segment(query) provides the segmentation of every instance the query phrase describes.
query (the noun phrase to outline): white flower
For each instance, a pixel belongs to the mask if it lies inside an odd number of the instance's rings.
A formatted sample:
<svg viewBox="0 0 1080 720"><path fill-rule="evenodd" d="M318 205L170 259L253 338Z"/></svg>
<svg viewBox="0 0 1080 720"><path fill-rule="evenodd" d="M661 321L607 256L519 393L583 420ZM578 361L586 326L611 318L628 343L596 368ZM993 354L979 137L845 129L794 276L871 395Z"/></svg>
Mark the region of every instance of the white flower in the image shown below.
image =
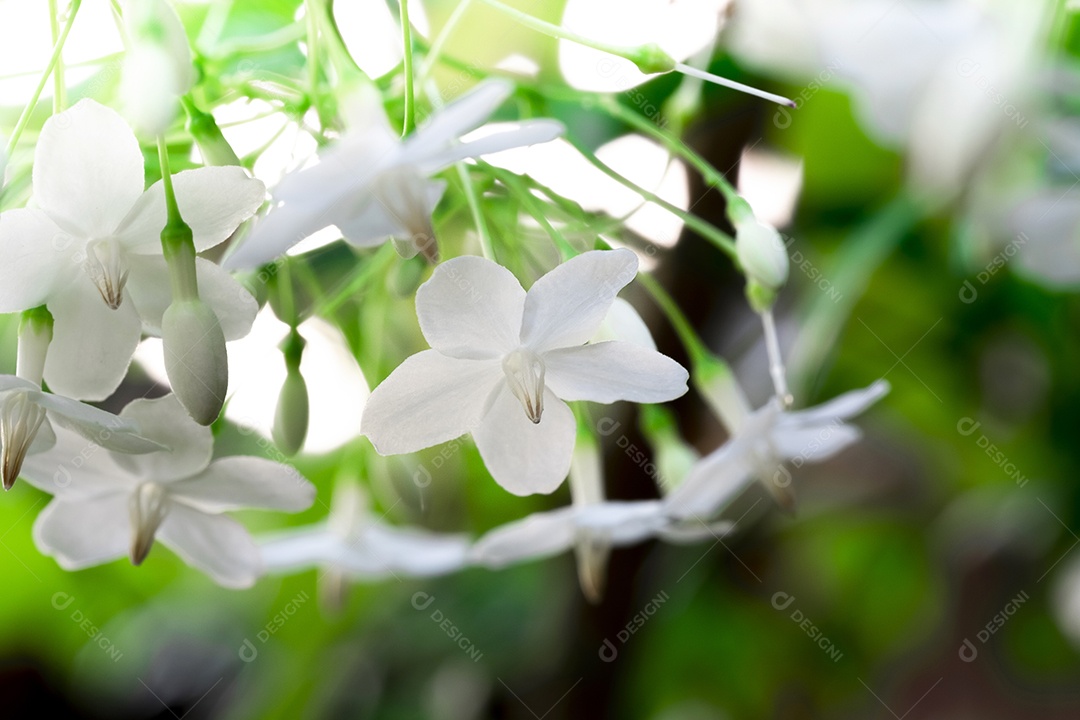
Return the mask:
<svg viewBox="0 0 1080 720"><path fill-rule="evenodd" d="M191 88L195 80L192 56L183 25L170 3L165 0L129 0L125 5L124 18L130 45L124 58L120 95L124 113L137 132L150 136L164 134L180 110L179 98Z"/></svg>
<svg viewBox="0 0 1080 720"><path fill-rule="evenodd" d="M641 501L606 501L594 504L570 506L551 511L538 513L488 532L475 543L470 554L473 563L494 568L500 568L517 562L554 556L586 542L600 540L610 547L631 545L655 536L677 543L694 542L711 537L721 537L733 528L729 522L720 522L707 525L700 522L684 523L670 517L663 500Z"/></svg>
<svg viewBox="0 0 1080 720"><path fill-rule="evenodd" d="M564 127L554 120L532 120L461 143L460 136L478 127L509 95L513 89L506 81L489 80L432 116L427 123L403 140L391 129L378 98L370 93L359 116L339 142L321 154L317 164L285 177L273 192L275 206L256 226L246 242L225 261L226 268L251 268L272 260L309 235L333 223L347 241L358 247L372 247L392 238L400 240L396 247L408 257L420 250L434 257L435 246L430 217L447 186L445 181L430 179L432 175L463 159L552 140L562 134Z"/></svg>
<svg viewBox="0 0 1080 720"><path fill-rule="evenodd" d="M756 477L784 509L793 510L794 496L790 489L791 476L784 463L790 461L798 468L805 462L819 462L829 458L861 437L859 429L843 422L860 413L887 393L889 388L887 381L880 380L864 389L849 392L817 407L791 412L781 410L780 403L775 399L749 416L726 443L698 463L683 483L665 498L666 509L673 517L708 519L736 498Z"/></svg>
<svg viewBox="0 0 1080 720"><path fill-rule="evenodd" d="M47 120L36 146L33 180L35 208L5 211L0 226L0 312L15 312L46 304L56 321L43 376L53 391L72 398L99 400L109 396L121 382L143 330L159 335L164 311L171 302L170 281L159 238L166 219L164 195L160 181L144 191L143 157L134 134L117 113L91 100L82 100L70 109ZM202 251L221 243L262 203L265 186L236 167L211 167L179 172L173 180L181 214L193 230L196 249ZM200 258L196 260L200 295L216 314L227 339L238 339L249 330L258 306L248 292L217 265Z"/></svg>
<svg viewBox="0 0 1080 720"><path fill-rule="evenodd" d="M102 410L67 398L42 391L38 386L24 379L8 375L0 375L0 472L5 490L10 489L19 475L26 456L51 449L57 442L53 424L72 431L94 444L123 453L144 453L163 449L158 443L140 436L138 426L134 423Z"/></svg>
<svg viewBox="0 0 1080 720"><path fill-rule="evenodd" d="M630 250L590 251L564 263L536 281L527 294L508 269L480 257L458 257L441 264L418 291L416 305L421 329L432 348L409 357L372 393L363 412L362 430L382 455L409 453L471 433L489 471L498 483L513 494L551 493L568 474L575 437L575 420L565 401L580 400L609 403L619 400L654 403L671 400L686 393L687 371L665 355L632 343L616 341L584 344L596 333L617 294L636 274L637 258Z"/></svg>
<svg viewBox="0 0 1080 720"><path fill-rule="evenodd" d="M1007 225L1015 234L993 259L1007 261L1016 254L1016 264L1021 273L1051 287L1069 290L1080 284L1080 193L1072 188L1063 192L1059 186L1038 191L1016 203L1008 214Z"/></svg>
<svg viewBox="0 0 1080 720"><path fill-rule="evenodd" d="M156 539L223 586L240 588L252 585L262 569L258 549L243 525L222 513L245 508L262 508L297 512L312 505L315 487L287 466L256 457L230 457L211 462L213 444L212 431L193 422L173 395L154 400L135 400L122 411L120 418L136 422L145 436L171 449L140 455L122 455L98 448L70 433L58 431L56 445L51 451L29 457L24 466L25 480L56 497L38 516L33 533L38 548L68 570L82 569L129 555L134 565L142 562Z"/></svg>
<svg viewBox="0 0 1080 720"><path fill-rule="evenodd" d="M313 526L296 529L259 539L264 565L270 572L294 572L314 567L323 568L326 573L354 580L374 580L396 576L426 577L450 573L465 567L469 543L465 536L453 534L440 534L417 528L392 526L375 517L368 509L365 496L355 483L349 482L338 485L330 514L326 522Z"/></svg>

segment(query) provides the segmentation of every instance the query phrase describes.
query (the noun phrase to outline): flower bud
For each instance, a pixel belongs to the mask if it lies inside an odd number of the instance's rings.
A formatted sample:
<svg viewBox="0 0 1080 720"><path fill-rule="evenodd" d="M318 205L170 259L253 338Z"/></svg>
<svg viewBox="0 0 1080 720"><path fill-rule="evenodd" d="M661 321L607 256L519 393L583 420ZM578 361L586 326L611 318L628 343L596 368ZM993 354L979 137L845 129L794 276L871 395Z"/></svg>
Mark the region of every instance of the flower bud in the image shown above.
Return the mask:
<svg viewBox="0 0 1080 720"><path fill-rule="evenodd" d="M676 61L655 42L637 47L630 58L642 73L648 74L665 73L672 71L676 66Z"/></svg>
<svg viewBox="0 0 1080 720"><path fill-rule="evenodd" d="M166 371L174 393L193 419L201 425L210 425L218 418L226 395L228 384L228 369L225 339L217 316L204 302L197 298L174 301L165 312L162 321L162 336Z"/></svg>
<svg viewBox="0 0 1080 720"><path fill-rule="evenodd" d="M165 0L130 0L124 10L130 44L125 61L120 91L125 114L137 132L150 136L163 134L179 112L179 98L191 88L195 79L191 52L183 26L174 9Z"/></svg>
<svg viewBox="0 0 1080 720"><path fill-rule="evenodd" d="M775 293L787 282L789 268L789 260L783 241L775 228L760 222L753 217L740 219L736 224L736 248L739 260L749 281L755 282L765 290Z"/></svg>
<svg viewBox="0 0 1080 720"><path fill-rule="evenodd" d="M272 433L273 440L285 454L291 456L299 452L306 438L309 421L309 395L303 376L299 371L290 369L287 374L286 379L281 391L276 409Z"/></svg>

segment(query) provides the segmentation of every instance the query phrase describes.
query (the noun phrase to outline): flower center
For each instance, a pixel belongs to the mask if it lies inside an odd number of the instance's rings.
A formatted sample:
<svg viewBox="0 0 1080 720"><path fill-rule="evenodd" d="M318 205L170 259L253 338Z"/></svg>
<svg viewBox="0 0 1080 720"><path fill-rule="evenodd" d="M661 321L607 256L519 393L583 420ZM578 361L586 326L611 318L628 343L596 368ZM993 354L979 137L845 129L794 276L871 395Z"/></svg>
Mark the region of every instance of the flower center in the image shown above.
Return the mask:
<svg viewBox="0 0 1080 720"><path fill-rule="evenodd" d="M12 392L5 397L0 405L0 467L4 489L9 490L17 479L28 451L45 417L45 410L31 401L26 392Z"/></svg>
<svg viewBox="0 0 1080 720"><path fill-rule="evenodd" d="M504 357L502 365L510 389L521 403L528 418L536 425L540 422L543 411L543 403L545 367L542 359L534 352L526 348L519 348Z"/></svg>
<svg viewBox="0 0 1080 720"><path fill-rule="evenodd" d="M129 509L132 532L132 538L130 550L130 559L134 565L139 565L147 556L154 542L156 532L165 518L169 507L167 493L159 483L147 482L140 485L131 497L129 503Z"/></svg>
<svg viewBox="0 0 1080 720"><path fill-rule="evenodd" d="M118 244L115 239L107 238L91 241L86 247L86 258L83 264L84 269L96 286L106 304L112 309L117 309L122 302L124 289L128 276L128 269L124 261Z"/></svg>
<svg viewBox="0 0 1080 720"><path fill-rule="evenodd" d="M430 215L427 208L427 180L412 166L401 166L382 172L374 184L373 192L376 198L404 229L409 235L405 238L394 238L395 246L404 257L411 257L420 252L433 263L439 259Z"/></svg>

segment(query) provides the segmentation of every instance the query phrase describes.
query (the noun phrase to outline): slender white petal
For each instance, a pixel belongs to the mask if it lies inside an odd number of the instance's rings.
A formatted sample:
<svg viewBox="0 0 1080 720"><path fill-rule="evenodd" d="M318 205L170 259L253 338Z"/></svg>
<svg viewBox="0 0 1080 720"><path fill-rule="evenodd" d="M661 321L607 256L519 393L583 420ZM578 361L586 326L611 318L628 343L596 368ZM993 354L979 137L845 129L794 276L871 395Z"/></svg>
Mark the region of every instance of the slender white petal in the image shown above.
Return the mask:
<svg viewBox="0 0 1080 720"><path fill-rule="evenodd" d="M70 256L82 246L82 241L74 238L60 229L43 211L35 209L14 209L4 213L0 222L0 281L0 313L16 312L42 305L57 288L63 287L79 270L79 266Z"/></svg>
<svg viewBox="0 0 1080 720"><path fill-rule="evenodd" d="M348 572L352 555L366 548L391 571L416 577L438 576L457 571L465 566L470 545L466 536L430 532L419 528L398 527L373 522L364 529L361 541L346 552L342 563Z"/></svg>
<svg viewBox="0 0 1080 720"><path fill-rule="evenodd" d="M545 392L543 414L539 423L532 422L522 410L521 404L508 387L503 386L494 397L490 408L480 424L472 433L487 468L493 477L503 488L516 495L522 496L536 493L547 494L558 488L569 472L576 430L573 414L567 405L549 390Z"/></svg>
<svg viewBox="0 0 1080 720"><path fill-rule="evenodd" d="M142 399L131 402L120 414L121 418L132 421L139 427L141 435L165 446L169 450L143 455L113 455L114 461L132 475L164 483L190 477L204 470L210 464L213 447L212 430L193 422L173 394L161 398L150 400Z"/></svg>
<svg viewBox="0 0 1080 720"><path fill-rule="evenodd" d="M430 279L419 288L416 294L416 310L422 332L432 348L451 357L477 359L500 357L517 347L526 293L512 273L505 268L489 260L473 256L463 256L448 260L437 266Z"/></svg>
<svg viewBox="0 0 1080 720"><path fill-rule="evenodd" d="M436 154L462 135L482 124L512 93L513 87L509 82L499 79L491 79L480 83L467 93L452 102L433 115L429 121L418 128L415 134L406 140L403 152L406 162Z"/></svg>
<svg viewBox="0 0 1080 720"><path fill-rule="evenodd" d="M54 499L38 516L33 527L33 539L41 553L54 557L60 566L67 570L76 570L96 565L123 557L127 554L130 535L130 526L128 516L128 497L122 493L109 493L97 497L83 498L73 501Z"/></svg>
<svg viewBox="0 0 1080 720"><path fill-rule="evenodd" d="M691 471L687 479L663 500L668 513L674 517L706 520L737 497L754 479L754 460L748 444L734 441L729 441L697 464Z"/></svg>
<svg viewBox="0 0 1080 720"><path fill-rule="evenodd" d="M499 360L464 360L445 356L435 350L427 350L409 357L372 392L365 406L361 423L362 433L369 438L379 453L384 455L409 453L453 439L471 430L481 422L490 394L503 379Z"/></svg>
<svg viewBox="0 0 1080 720"><path fill-rule="evenodd" d="M473 563L493 568L501 568L517 562L554 556L569 550L576 542L578 531L575 507L564 507L553 511L533 514L523 519L494 529L477 540L469 554Z"/></svg>
<svg viewBox="0 0 1080 720"><path fill-rule="evenodd" d="M110 396L123 380L141 335L141 324L132 303L122 303L114 311L103 302L98 290L85 274L80 273L68 285L51 296L47 305L54 318L53 337L45 364L44 379L56 394L86 400L102 400Z"/></svg>
<svg viewBox="0 0 1080 720"><path fill-rule="evenodd" d="M442 151L425 158L421 166L426 172L433 173L446 168L454 163L467 158L474 158L511 149L549 142L565 134L565 128L559 121L542 119L523 122L512 128L502 129L472 140L452 145Z"/></svg>
<svg viewBox="0 0 1080 720"><path fill-rule="evenodd" d="M34 402L45 409L49 418L59 426L72 430L104 448L124 453L137 454L147 453L164 449L160 443L140 436L140 429L136 424L105 411L71 399L49 393L35 392Z"/></svg>
<svg viewBox="0 0 1080 720"><path fill-rule="evenodd" d="M543 355L547 371L546 382L555 394L567 401L586 400L602 403L610 403L621 400L648 403L667 402L687 393L688 372L675 361L660 353L628 342L611 341L549 351Z"/></svg>
<svg viewBox="0 0 1080 720"><path fill-rule="evenodd" d="M258 548L245 528L237 521L227 516L207 514L174 501L157 535L162 544L171 549L188 564L202 571L224 587L240 589L252 586L262 570L261 560Z"/></svg>
<svg viewBox="0 0 1080 720"><path fill-rule="evenodd" d="M878 380L865 388L848 392L817 406L803 410L786 413L784 423L806 424L829 423L837 419L844 420L854 417L860 414L888 393L890 389L889 383L884 380Z"/></svg>
<svg viewBox="0 0 1080 720"><path fill-rule="evenodd" d="M299 511L310 507L315 497L315 488L294 467L258 457L229 457L214 461L203 471L197 475L174 482L169 487L169 495L205 512L216 513L246 508L261 508L288 511Z"/></svg>
<svg viewBox="0 0 1080 720"><path fill-rule="evenodd" d="M299 528L257 539L264 567L270 572L293 573L312 568L319 568L339 561L343 550L342 540L323 525Z"/></svg>
<svg viewBox="0 0 1080 720"><path fill-rule="evenodd" d="M836 422L809 427L778 427L772 434L772 445L779 460L798 459L802 461L819 462L826 460L859 440L863 435L857 427Z"/></svg>
<svg viewBox="0 0 1080 720"><path fill-rule="evenodd" d="M69 109L50 118L45 122L36 147L33 174L34 197L37 205L65 228L81 230L84 237L106 237L112 234L143 192L144 180L143 157L134 134L118 113L92 100L83 99Z"/></svg>
<svg viewBox="0 0 1080 720"><path fill-rule="evenodd" d="M262 182L249 176L243 168L232 166L219 166L186 170L173 175L173 182L176 199L183 219L192 229L196 250L201 252L217 245L227 239L243 221L252 216L265 200L266 190ZM141 195L116 231L125 248L134 253L161 254L160 234L166 223L166 211L163 185L159 180Z"/></svg>
<svg viewBox="0 0 1080 720"><path fill-rule="evenodd" d="M619 249L610 251L592 251L584 253L560 265L536 281L526 296L521 333L521 342L540 352L556 348L582 345L593 337L606 316L618 292L636 277L638 258L629 250Z"/></svg>

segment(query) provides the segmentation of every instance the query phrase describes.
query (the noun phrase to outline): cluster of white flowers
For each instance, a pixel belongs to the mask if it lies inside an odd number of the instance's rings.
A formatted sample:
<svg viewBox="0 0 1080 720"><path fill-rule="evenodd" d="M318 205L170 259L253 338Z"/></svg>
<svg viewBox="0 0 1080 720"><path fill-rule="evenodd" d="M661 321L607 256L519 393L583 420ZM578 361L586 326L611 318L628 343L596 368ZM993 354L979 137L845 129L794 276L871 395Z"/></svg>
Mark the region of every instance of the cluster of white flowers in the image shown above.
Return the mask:
<svg viewBox="0 0 1080 720"><path fill-rule="evenodd" d="M386 574L435 575L474 565L493 567L576 549L585 593L598 597L609 549L653 537L682 542L717 537L733 528L722 512L755 477L788 509L792 503L785 460L818 461L834 454L860 436L847 422L886 392L883 382L809 410L792 412L772 326L771 306L788 276L787 254L775 229L757 220L745 202L732 205L738 261L747 277L749 300L764 321L777 397L755 412L742 407L727 442L700 460L658 499L629 502L606 499L598 441L570 403L664 403L686 394L690 373L656 349L641 320L618 294L639 275L638 256L628 248L584 251L551 268L526 291L511 270L487 258L463 255L440 262L431 216L448 186L437 175L455 163L493 152L550 141L565 131L556 120L527 120L461 140L484 123L514 91L508 81L485 81L401 140L391 131L378 94L365 90L352 108L349 129L308 167L287 175L272 192L269 210L248 228L247 223L267 202L266 187L240 166L207 166L170 175L164 134L192 82L191 56L178 20L166 4L134 4L126 19L134 41L121 103L140 136L157 136L163 178L145 190L143 150L128 120L88 98L47 120L36 141L31 201L0 216L0 313L22 313L17 374L0 378L0 438L4 487L11 488L17 477L56 497L38 517L32 534L38 547L68 570L89 567L127 555L135 565L144 562L156 539L225 587L249 587L262 572L326 567L338 578L376 578ZM253 457L214 459L212 430L228 395L226 344L249 333L260 304L230 273L275 261L300 240L332 224L357 249L392 241L405 258L422 253L435 267L414 295L419 326L430 348L408 357L373 390L364 409L361 432L383 456L411 453L470 434L493 480L513 495L553 494L569 476L573 505L513 522L476 540L387 525L366 512L361 492L353 484L340 487L328 521L256 543L227 512L248 507L297 512L313 504L316 488L289 465ZM173 395L132 401L116 416L79 401L106 401L124 382L135 348L145 336L160 336ZM307 421L307 392L298 367L303 344L294 326L285 353L289 372L274 432L288 453L301 447ZM232 239L221 264L201 255ZM710 388L738 400L742 391Z"/></svg>

